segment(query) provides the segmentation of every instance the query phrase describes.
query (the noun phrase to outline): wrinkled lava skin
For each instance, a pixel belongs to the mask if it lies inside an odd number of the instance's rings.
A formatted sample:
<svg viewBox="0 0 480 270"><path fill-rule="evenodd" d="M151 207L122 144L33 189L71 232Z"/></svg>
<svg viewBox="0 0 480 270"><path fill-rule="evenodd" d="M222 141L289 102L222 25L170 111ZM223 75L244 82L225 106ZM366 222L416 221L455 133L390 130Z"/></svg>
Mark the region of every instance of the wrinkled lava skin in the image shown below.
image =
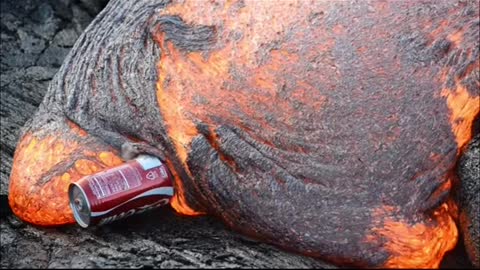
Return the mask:
<svg viewBox="0 0 480 270"><path fill-rule="evenodd" d="M139 1L111 1L78 40L53 81L39 110L25 126L15 154L10 186L9 201L15 214L29 223L46 226L74 223L66 192L68 185L83 176L122 163L120 152L122 146L135 143L164 152L168 166L175 176L176 196L172 205L179 213L187 215L208 214L218 217L234 230L286 249L345 265L372 267L437 267L444 254L456 244L457 229L452 216L456 206L447 200L455 176L452 171L464 145L471 139L473 122L479 111L479 5L478 1L210 1L186 1L181 3L143 0Z"/></svg>

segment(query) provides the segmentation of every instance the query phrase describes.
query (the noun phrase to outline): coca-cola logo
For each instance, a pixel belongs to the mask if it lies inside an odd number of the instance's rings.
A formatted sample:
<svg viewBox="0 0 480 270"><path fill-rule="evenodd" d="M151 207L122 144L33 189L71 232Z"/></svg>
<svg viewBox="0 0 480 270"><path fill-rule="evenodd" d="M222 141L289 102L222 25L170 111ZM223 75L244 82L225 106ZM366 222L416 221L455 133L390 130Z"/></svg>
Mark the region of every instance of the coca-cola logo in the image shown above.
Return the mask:
<svg viewBox="0 0 480 270"><path fill-rule="evenodd" d="M154 171L151 171L147 173L146 178L150 180L154 180L158 178L158 174Z"/></svg>
<svg viewBox="0 0 480 270"><path fill-rule="evenodd" d="M98 224L99 225L107 224L108 223L131 216L135 214L139 214L149 210L163 206L169 203L170 199L168 198L164 198L154 203L142 206L114 215L105 217L100 220Z"/></svg>

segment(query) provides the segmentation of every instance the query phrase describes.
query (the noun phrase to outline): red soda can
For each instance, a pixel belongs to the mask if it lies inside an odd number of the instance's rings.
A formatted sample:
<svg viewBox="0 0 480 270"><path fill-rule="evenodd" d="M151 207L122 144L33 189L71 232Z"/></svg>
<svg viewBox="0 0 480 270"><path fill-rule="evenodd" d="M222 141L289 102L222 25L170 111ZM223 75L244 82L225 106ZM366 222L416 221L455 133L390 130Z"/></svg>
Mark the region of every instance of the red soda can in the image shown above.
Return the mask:
<svg viewBox="0 0 480 270"><path fill-rule="evenodd" d="M157 157L141 155L136 158L116 167L111 168L83 178L76 182L69 185L68 193L69 197L70 205L73 211L75 220L80 226L85 228L94 225L102 225L108 223L139 213L168 204L173 196L174 192L172 178L167 167Z"/></svg>

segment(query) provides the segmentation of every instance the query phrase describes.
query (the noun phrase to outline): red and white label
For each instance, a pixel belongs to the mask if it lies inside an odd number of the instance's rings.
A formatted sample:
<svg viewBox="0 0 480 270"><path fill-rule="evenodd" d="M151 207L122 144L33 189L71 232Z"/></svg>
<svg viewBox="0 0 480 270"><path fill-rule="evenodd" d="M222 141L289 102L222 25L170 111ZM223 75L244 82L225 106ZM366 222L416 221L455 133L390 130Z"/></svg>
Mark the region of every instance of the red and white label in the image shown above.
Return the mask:
<svg viewBox="0 0 480 270"><path fill-rule="evenodd" d="M84 193L89 206L89 213L90 219L87 219L85 227L96 224L105 224L134 214L143 212L169 203L174 194L174 190L172 180L167 168L160 160L154 157L146 156L141 156L133 160L129 161L121 165L95 174L80 180L76 184Z"/></svg>
<svg viewBox="0 0 480 270"><path fill-rule="evenodd" d="M136 169L128 166L122 166L124 167L114 170L108 171L104 173L94 176L89 179L89 185L93 193L98 200L104 198L141 186L141 176Z"/></svg>

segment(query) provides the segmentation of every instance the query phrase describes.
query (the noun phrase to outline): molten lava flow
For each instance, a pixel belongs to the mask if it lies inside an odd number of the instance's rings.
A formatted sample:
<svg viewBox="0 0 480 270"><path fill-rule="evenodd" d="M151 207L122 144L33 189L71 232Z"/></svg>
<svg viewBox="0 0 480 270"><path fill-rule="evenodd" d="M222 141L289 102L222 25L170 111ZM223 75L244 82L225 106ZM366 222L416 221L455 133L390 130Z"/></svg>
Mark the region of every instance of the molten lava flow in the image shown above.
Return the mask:
<svg viewBox="0 0 480 270"><path fill-rule="evenodd" d="M110 151L108 147L94 143L88 136L86 132L72 122L66 121L66 125L60 124L66 130L58 131L57 136L40 137L33 133L26 133L19 144L15 153L9 189L9 202L14 213L23 220L38 225L51 226L74 223L73 215L69 205L69 201L67 192L69 184L86 176L107 168L119 165L123 162L116 154Z"/></svg>
<svg viewBox="0 0 480 270"><path fill-rule="evenodd" d="M234 169L235 165L227 156L223 156L214 131L223 124L239 127L256 141L277 148L283 147L271 134L296 132L296 124L301 123L305 116L302 112L311 112L318 120L328 103L328 91L340 89L335 83L345 80L339 61L332 56L332 52L349 32L346 24L332 24L331 31L318 22L329 5L326 0L303 4L307 1L247 1L238 5L231 1L211 5L196 1L185 1L171 4L159 12L159 16L178 16L185 24L182 29L199 26L214 26L217 33L215 42L202 51L188 50L174 44L182 44L182 40L176 40L160 27L154 37L161 50L161 55L157 67L159 76L156 87L157 100L167 133L175 148L179 162L166 161L174 176L177 190L171 205L179 212L188 215L199 214L188 205L185 196L185 188L174 165L180 164L187 175L192 177L187 161L191 142L200 133L196 128L198 123L206 125L212 135L208 140L223 162ZM443 254L455 245L457 233L455 225L443 205L427 223L419 222L413 225L405 220L384 219L376 232L388 240L385 247L392 255L385 265L391 267L421 267L438 266ZM473 119L478 112L478 97L471 97L465 88L458 87L454 90L447 89L442 92L452 113L451 118L452 128L460 149L470 138L470 130ZM400 72L403 63L400 58L390 65L382 58L373 62L371 40L358 38L358 52L365 57L364 64L382 78L387 78L392 71L389 67L393 67ZM463 30L448 36L454 50L463 43ZM390 29L380 29L376 36L382 36L387 44L391 37ZM448 21L440 23L439 30L432 31L432 40L448 26ZM388 5L378 4L379 12L388 16ZM384 51L396 56L398 48L391 49L387 46ZM448 182L439 192L449 188L452 183ZM304 10L317 10L322 12L310 14ZM449 73L442 78L442 84ZM295 77L288 81L287 76ZM216 14L211 17L204 14Z"/></svg>
<svg viewBox="0 0 480 270"><path fill-rule="evenodd" d="M160 16L180 16L190 28L201 25L217 26L217 43L222 46L214 47L206 53L182 50L175 46L160 26L154 37L162 52L157 66L159 77L157 83L157 100L168 135L174 145L179 160L185 172L192 177L186 162L191 141L198 133L195 122L208 125L211 131L218 127L218 118L225 122L241 127L248 133L250 127L266 130L265 134L275 134L275 126L267 120L274 114L286 126L293 125L295 120L305 116L290 102L293 98L305 106L313 106L318 112L326 99L318 98L314 88L307 82L300 82L296 85L291 98L279 97L277 90L285 86L285 75L298 73L294 68L304 68L304 64L295 65L315 55L301 56L295 52L297 45L292 43L285 48L266 50L263 59L258 58L258 44L270 44L287 35L286 30L287 26L299 22L303 23L305 28L309 27L304 1L286 3L250 1L245 6L231 1L216 6L205 4L197 1L188 1L180 3L173 3L160 11ZM175 176L177 190L172 205L178 212L185 214L197 214L186 204L182 184L171 163L169 166ZM314 36L320 43L315 45L321 50L327 46L323 43L334 44L331 39ZM251 132L250 136L269 145L272 138L258 138L256 132ZM233 33L242 34L243 38L239 38L234 41L231 37ZM219 156L230 165L235 166L227 157ZM261 104L277 104L268 108ZM287 8L292 11L288 13L280 12ZM214 12L217 16L203 16ZM216 140L210 140L214 149ZM319 35L324 32L314 32ZM220 116L215 119L211 116ZM241 76L241 82L237 76Z"/></svg>
<svg viewBox="0 0 480 270"><path fill-rule="evenodd" d="M473 121L480 111L480 96L473 97L469 93L466 88L459 83L457 83L457 87L454 91L447 89L442 90L441 95L447 99L447 105L451 112L450 121L453 133L454 133L459 150L463 148L468 141L472 138L472 129Z"/></svg>
<svg viewBox="0 0 480 270"><path fill-rule="evenodd" d="M191 216L201 215L205 214L205 213L193 210L193 209L189 207L186 201L185 196L185 190L182 182L180 178L174 168L170 160L167 159L167 166L172 174L174 179L173 179L175 183L175 193L170 204L175 211L181 214Z"/></svg>
<svg viewBox="0 0 480 270"><path fill-rule="evenodd" d="M165 121L167 132L170 136L175 147L178 157L186 170L187 174L191 177L187 164L186 165L187 153L186 148L194 136L198 133L194 124L190 121L183 117L182 106L177 100L175 92L169 91L165 91L164 86L165 85L168 73L168 66L173 65L167 56L167 52L163 37L156 41L159 43L162 50L162 55L159 64L159 78L157 84L157 100L164 119L169 119L170 122ZM167 158L167 165L174 178L175 184L175 194L171 202L171 206L179 213L186 215L198 215L203 213L195 211L189 207L185 199L184 189L183 184L171 161ZM175 54L175 50L171 48L170 52Z"/></svg>
<svg viewBox="0 0 480 270"><path fill-rule="evenodd" d="M9 194L10 205L15 214L26 221L41 225L53 225L57 223L73 223L73 217L68 205L68 200L66 199L59 201L57 194L67 193L68 184L70 184L72 172L66 172L62 175L57 175L49 182L41 186L42 177L48 173L50 169L69 156L78 149L78 144L74 142L57 141L54 137L48 137L41 140L27 133L23 138L14 157Z"/></svg>
<svg viewBox="0 0 480 270"><path fill-rule="evenodd" d="M385 249L391 254L384 266L390 268L438 268L441 261L445 253L454 248L457 242L458 233L457 228L453 220L448 213L448 208L447 204L443 204L439 209L434 212L432 220L427 220L429 224L421 223L411 224L401 219L395 220L391 218L387 218L383 220L383 226L373 229L374 235L380 236L386 240ZM368 237L370 242L376 237ZM379 211L386 211L384 209Z"/></svg>

